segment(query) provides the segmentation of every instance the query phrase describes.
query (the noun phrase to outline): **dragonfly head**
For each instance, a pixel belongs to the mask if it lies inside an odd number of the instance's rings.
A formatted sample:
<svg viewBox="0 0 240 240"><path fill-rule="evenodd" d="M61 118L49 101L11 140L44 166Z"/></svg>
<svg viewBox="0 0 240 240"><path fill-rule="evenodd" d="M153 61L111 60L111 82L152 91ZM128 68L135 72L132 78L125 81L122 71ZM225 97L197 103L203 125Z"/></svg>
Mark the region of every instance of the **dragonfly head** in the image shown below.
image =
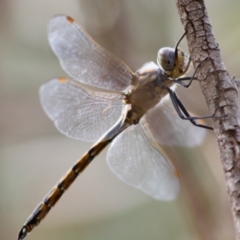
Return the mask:
<svg viewBox="0 0 240 240"><path fill-rule="evenodd" d="M165 48L162 48L158 51L157 62L160 67L162 67L163 70L167 72L172 70L174 68L175 60L175 50L173 48L167 47L163 47Z"/></svg>
<svg viewBox="0 0 240 240"><path fill-rule="evenodd" d="M162 68L169 77L173 78L177 78L181 76L186 73L189 67L191 61L189 56L185 53L179 48L175 48L166 47L162 48L158 51L157 61L158 65Z"/></svg>

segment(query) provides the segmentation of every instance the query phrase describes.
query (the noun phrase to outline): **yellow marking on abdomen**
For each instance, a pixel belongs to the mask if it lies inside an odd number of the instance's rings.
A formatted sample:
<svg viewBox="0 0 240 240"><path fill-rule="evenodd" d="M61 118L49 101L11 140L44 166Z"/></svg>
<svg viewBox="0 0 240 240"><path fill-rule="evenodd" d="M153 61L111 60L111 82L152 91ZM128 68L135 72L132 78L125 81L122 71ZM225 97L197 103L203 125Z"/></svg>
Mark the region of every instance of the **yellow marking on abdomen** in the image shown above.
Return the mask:
<svg viewBox="0 0 240 240"><path fill-rule="evenodd" d="M59 182L42 201L33 212L28 219L20 231L19 234L18 240L20 240L24 238L29 232L40 223L51 209L54 206L64 193L74 181L77 177L89 164L113 139L113 138L101 142L96 143L87 153L85 153L77 162Z"/></svg>

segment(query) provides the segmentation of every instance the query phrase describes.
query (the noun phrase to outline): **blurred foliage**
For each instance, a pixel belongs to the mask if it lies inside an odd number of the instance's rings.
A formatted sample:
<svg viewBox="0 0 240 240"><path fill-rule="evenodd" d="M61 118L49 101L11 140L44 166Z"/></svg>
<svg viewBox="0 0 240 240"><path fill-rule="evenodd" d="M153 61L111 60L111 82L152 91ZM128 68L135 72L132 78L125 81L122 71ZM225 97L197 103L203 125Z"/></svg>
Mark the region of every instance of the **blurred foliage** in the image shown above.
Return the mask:
<svg viewBox="0 0 240 240"><path fill-rule="evenodd" d="M68 139L57 132L52 123L44 114L39 103L38 94L39 86L48 79L59 76L66 76L48 45L46 27L48 20L55 14L64 13L74 18L79 24L83 25L96 41L125 61L134 71L147 61L155 61L158 49L163 46L174 46L183 31L174 1L138 0L91 0L59 1L53 0L29 1L0 0L0 48L1 52L0 65L1 86L0 91L0 140L1 144L0 153L1 192L0 209L1 218L0 225L1 239L16 239L20 227L36 205L59 178L90 145ZM213 134L209 133L200 149L177 149L172 155L180 171L182 190L177 200L171 203L159 202L149 198L142 193L120 182L107 168L104 153L93 163L68 192L43 223L30 235L27 239L79 239L90 240L99 239L185 239L233 239L232 222L220 163ZM208 11L215 35L220 46L226 67L232 75L240 76L239 60L240 46L240 34L239 19L240 1L218 1L207 1ZM179 87L179 94L184 103L193 111L200 115L206 114L207 108L196 83L187 93ZM182 42L181 47L186 50L186 43Z"/></svg>

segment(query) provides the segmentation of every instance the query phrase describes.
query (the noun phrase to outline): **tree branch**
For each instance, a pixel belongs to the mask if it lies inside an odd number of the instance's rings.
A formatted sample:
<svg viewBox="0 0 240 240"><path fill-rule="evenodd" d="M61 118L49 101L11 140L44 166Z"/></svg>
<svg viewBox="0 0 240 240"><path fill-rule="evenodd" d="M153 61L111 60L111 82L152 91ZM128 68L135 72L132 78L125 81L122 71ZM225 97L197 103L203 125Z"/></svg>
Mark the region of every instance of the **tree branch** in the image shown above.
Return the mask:
<svg viewBox="0 0 240 240"><path fill-rule="evenodd" d="M195 68L201 63L197 71L197 75L203 94L205 97L210 113L217 117L223 116L220 118L214 118L213 121L214 132L216 136L227 187L230 199L232 212L237 236L237 239L240 239L240 116L237 85L235 79L230 77L226 70L220 55L220 50L212 31L212 27L209 20L207 11L203 0L177 0L177 5L181 20L186 32L189 50L192 61Z"/></svg>

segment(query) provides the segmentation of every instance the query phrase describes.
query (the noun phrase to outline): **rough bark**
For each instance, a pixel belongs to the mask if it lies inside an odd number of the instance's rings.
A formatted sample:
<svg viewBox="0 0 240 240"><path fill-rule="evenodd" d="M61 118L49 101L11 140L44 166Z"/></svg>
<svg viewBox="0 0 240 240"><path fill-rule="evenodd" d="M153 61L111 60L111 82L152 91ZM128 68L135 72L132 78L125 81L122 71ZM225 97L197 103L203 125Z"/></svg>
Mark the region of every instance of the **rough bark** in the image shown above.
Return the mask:
<svg viewBox="0 0 240 240"><path fill-rule="evenodd" d="M200 0L177 0L177 5L181 20L186 32L189 50L192 61L195 68L200 64L197 70L197 76L210 113L214 115L213 122L214 132L216 136L227 188L231 204L232 213L236 231L237 239L240 239L240 115L238 97L237 81L233 78L230 77L222 61L219 46L215 39L209 19L204 1Z"/></svg>

